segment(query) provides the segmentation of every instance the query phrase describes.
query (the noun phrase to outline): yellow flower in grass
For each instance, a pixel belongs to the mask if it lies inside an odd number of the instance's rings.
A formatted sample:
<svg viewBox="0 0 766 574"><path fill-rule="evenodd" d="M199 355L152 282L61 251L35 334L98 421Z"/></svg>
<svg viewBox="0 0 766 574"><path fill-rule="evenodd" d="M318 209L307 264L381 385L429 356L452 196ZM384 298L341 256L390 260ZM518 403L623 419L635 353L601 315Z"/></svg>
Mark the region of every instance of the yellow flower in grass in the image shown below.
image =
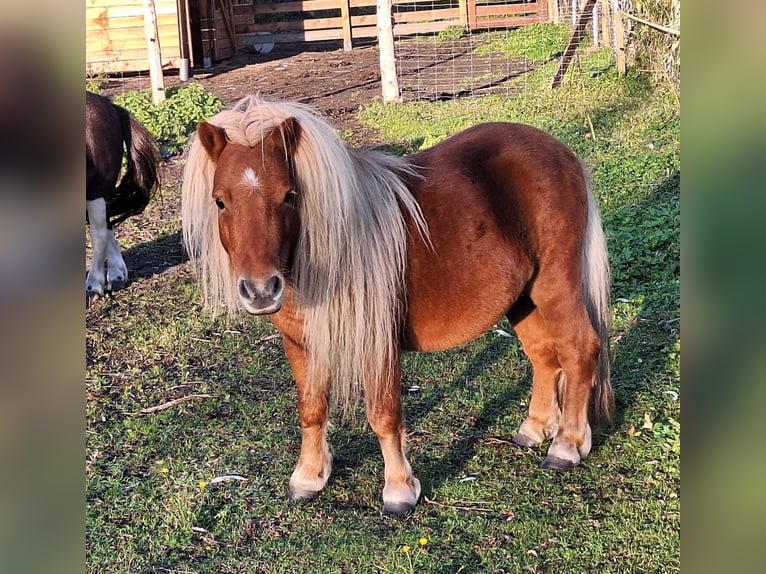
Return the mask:
<svg viewBox="0 0 766 574"><path fill-rule="evenodd" d="M200 480L198 484L200 490L204 490L207 484L207 482L203 480Z"/></svg>
<svg viewBox="0 0 766 574"><path fill-rule="evenodd" d="M428 539L424 537L421 537L419 540L419 544L422 546L424 546L428 544Z"/></svg>
<svg viewBox="0 0 766 574"><path fill-rule="evenodd" d="M409 545L404 545L401 550L404 553L409 553L411 549Z"/></svg>
<svg viewBox="0 0 766 574"><path fill-rule="evenodd" d="M164 467L164 465L160 470L161 473L166 474L170 471L169 470L168 467Z"/></svg>

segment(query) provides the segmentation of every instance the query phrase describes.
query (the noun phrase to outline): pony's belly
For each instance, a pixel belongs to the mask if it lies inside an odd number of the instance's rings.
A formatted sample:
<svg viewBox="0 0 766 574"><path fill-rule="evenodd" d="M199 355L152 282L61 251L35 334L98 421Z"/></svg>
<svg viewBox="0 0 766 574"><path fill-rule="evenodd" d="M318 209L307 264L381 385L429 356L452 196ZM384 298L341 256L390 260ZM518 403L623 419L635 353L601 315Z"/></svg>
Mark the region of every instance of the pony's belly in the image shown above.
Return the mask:
<svg viewBox="0 0 766 574"><path fill-rule="evenodd" d="M463 314L453 315L440 321L422 321L410 326L406 331L403 343L403 348L408 351L431 352L447 350L476 339L495 325L505 315L506 309L504 307L494 314L480 313L472 316Z"/></svg>
<svg viewBox="0 0 766 574"><path fill-rule="evenodd" d="M404 330L403 346L406 350L431 352L449 349L475 339L491 328L504 317L521 294L526 283L520 274L511 273L511 257L495 254L491 261L486 258L482 263L467 266L450 273L445 269L435 275L440 279L419 281L410 285L407 317Z"/></svg>

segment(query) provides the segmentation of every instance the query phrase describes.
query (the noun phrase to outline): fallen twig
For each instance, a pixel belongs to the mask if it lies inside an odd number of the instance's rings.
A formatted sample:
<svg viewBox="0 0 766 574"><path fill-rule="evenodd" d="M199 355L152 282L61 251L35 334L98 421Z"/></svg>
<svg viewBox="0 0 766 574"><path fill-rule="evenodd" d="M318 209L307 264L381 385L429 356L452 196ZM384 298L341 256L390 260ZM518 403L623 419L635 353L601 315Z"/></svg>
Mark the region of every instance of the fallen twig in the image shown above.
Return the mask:
<svg viewBox="0 0 766 574"><path fill-rule="evenodd" d="M487 504L493 504L490 502L485 502L479 501L473 502L463 502L466 506L462 505L445 504L434 501L424 496L423 499L427 504L430 504L445 508L448 508L460 510L484 512L496 512L492 509L476 507L476 505ZM468 506L466 505L474 505L472 506Z"/></svg>
<svg viewBox="0 0 766 574"><path fill-rule="evenodd" d="M205 394L191 394L167 402L162 404L141 409L140 414L146 414L156 412L168 409L185 402L202 399L213 398L213 395Z"/></svg>
<svg viewBox="0 0 766 574"><path fill-rule="evenodd" d="M247 478L239 475L225 475L219 476L214 478L209 481L209 484L213 484L237 480L238 481L247 481Z"/></svg>

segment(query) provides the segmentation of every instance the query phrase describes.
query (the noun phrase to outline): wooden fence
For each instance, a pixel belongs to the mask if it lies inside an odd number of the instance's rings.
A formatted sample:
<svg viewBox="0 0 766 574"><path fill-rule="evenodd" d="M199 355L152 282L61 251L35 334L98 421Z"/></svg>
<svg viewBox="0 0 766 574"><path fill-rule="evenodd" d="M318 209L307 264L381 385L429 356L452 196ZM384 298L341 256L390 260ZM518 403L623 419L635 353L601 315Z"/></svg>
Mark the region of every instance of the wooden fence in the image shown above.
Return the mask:
<svg viewBox="0 0 766 574"><path fill-rule="evenodd" d="M179 68L181 54L181 38L186 39L183 52L190 57L192 66L204 65L230 57L242 49L265 43L298 43L328 40L342 41L344 48L351 49L355 40L375 38L377 34L376 0L155 0L163 68ZM469 30L522 25L547 20L558 0L393 0L393 31L396 36L433 33L455 26ZM138 71L149 69L144 26L144 2L140 0L86 0L86 70L91 73Z"/></svg>
<svg viewBox="0 0 766 574"><path fill-rule="evenodd" d="M348 50L356 39L377 37L376 14L376 0L310 0L262 3L249 3L245 0L235 0L232 7L234 30L239 48L264 42L287 43L327 40L341 40ZM439 32L453 25L468 29L516 26L548 20L548 4L556 0L393 0L393 31L395 36Z"/></svg>

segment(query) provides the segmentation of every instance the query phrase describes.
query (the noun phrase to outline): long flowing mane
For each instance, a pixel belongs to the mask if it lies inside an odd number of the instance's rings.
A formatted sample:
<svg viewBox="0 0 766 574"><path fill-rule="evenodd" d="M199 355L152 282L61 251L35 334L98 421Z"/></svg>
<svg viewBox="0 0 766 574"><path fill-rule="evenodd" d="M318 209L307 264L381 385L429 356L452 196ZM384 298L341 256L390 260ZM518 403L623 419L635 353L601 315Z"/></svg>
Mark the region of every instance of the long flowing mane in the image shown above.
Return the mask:
<svg viewBox="0 0 766 574"><path fill-rule="evenodd" d="M378 152L348 149L331 126L304 104L267 102L251 95L211 118L209 122L224 129L230 142L253 146L290 116L301 125L301 136L293 160L299 194L301 229L290 277L304 321L304 344L310 353L309 379L316 384L330 376L334 401L348 414L363 388L369 404L376 404L399 342L409 220L420 235L427 241L427 228L418 205L402 179L419 176L405 160ZM210 196L215 166L195 136L188 151L182 193L183 238L188 254L199 270L205 306L215 313L224 309L232 316L240 310L234 273L218 237L217 210Z"/></svg>

